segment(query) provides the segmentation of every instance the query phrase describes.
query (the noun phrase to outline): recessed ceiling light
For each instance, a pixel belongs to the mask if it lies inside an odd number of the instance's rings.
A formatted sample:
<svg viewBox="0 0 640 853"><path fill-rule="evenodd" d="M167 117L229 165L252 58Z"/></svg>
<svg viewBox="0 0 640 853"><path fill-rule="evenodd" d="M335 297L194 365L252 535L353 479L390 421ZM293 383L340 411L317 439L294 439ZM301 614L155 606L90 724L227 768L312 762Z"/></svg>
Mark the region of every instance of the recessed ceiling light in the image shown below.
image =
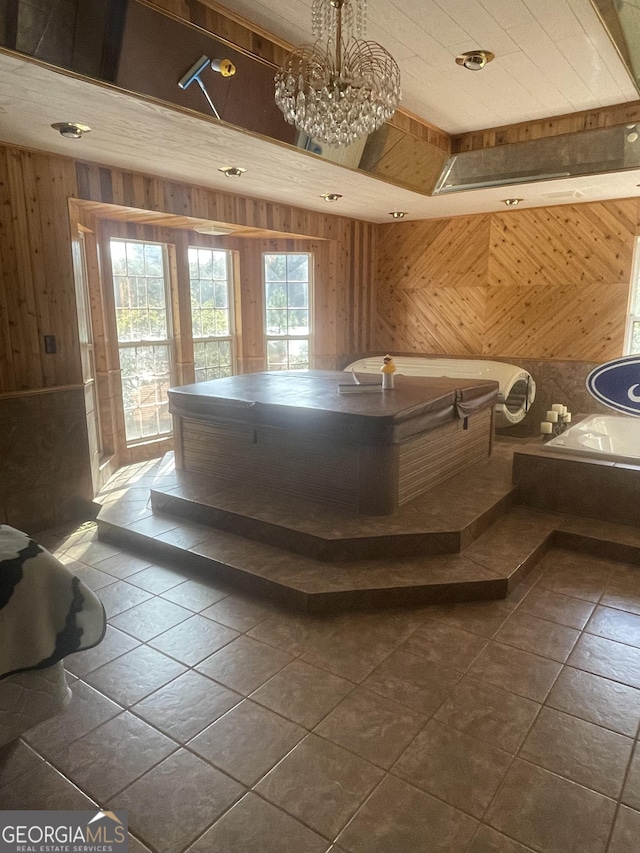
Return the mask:
<svg viewBox="0 0 640 853"><path fill-rule="evenodd" d="M341 194L335 193L325 193L320 196L327 202L334 202L338 200L343 197Z"/></svg>
<svg viewBox="0 0 640 853"><path fill-rule="evenodd" d="M246 168L231 166L221 167L217 170L221 172L227 177L239 177L246 172Z"/></svg>
<svg viewBox="0 0 640 853"><path fill-rule="evenodd" d="M509 198L503 200L504 204L508 206L517 206L524 199L520 198Z"/></svg>
<svg viewBox="0 0 640 853"><path fill-rule="evenodd" d="M193 228L195 232L205 235L216 236L221 236L233 233L233 229L226 228L212 224L210 225L200 225Z"/></svg>
<svg viewBox="0 0 640 853"><path fill-rule="evenodd" d="M61 135L66 138L76 139L80 139L83 134L91 131L91 127L75 122L58 122L51 125L53 129L58 130Z"/></svg>
<svg viewBox="0 0 640 853"><path fill-rule="evenodd" d="M400 219L404 218L407 214L407 212L401 211L393 211L388 215L390 215L395 219Z"/></svg>
<svg viewBox="0 0 640 853"><path fill-rule="evenodd" d="M637 130L633 130L628 133L627 132L626 139L627 141L632 143L637 141L640 136L640 135Z"/></svg>
<svg viewBox="0 0 640 853"><path fill-rule="evenodd" d="M495 58L495 54L489 51L481 49L466 52L456 57L456 63L469 70L478 71L484 68L486 64L490 62Z"/></svg>

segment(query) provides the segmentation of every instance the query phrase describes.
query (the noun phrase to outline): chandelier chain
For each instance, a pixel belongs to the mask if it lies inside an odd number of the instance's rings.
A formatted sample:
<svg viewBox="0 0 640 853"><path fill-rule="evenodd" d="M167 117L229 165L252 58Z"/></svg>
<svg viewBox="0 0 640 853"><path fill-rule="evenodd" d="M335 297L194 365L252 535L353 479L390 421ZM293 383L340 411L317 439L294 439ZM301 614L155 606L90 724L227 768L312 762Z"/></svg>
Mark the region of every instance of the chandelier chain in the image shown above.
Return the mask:
<svg viewBox="0 0 640 853"><path fill-rule="evenodd" d="M395 112L401 97L399 68L391 55L377 42L363 40L366 21L366 0L312 0L312 30L318 40L312 45L303 45L293 50L276 76L276 103L282 111L286 120L311 137L333 146L345 146L377 129Z"/></svg>
<svg viewBox="0 0 640 853"><path fill-rule="evenodd" d="M335 42L338 18L341 19L343 37L366 38L366 18L367 0L313 0L312 7L312 32L315 38Z"/></svg>

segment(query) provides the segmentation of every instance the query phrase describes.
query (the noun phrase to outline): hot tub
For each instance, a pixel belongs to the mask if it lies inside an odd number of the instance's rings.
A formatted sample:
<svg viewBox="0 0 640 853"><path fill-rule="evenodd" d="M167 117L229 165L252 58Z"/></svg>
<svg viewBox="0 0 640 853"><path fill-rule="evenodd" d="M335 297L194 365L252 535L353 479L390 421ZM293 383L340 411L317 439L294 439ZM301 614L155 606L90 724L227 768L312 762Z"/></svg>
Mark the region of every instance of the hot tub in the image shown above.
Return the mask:
<svg viewBox="0 0 640 853"><path fill-rule="evenodd" d="M474 464L486 460L491 454L493 411L499 383L489 380L398 376L394 390L383 392L377 379L368 384L376 393L340 393L339 386L345 382L345 373L309 370L255 373L223 378L169 389L169 407L174 419L176 468L227 480L258 495L262 487L371 515L389 515L401 505Z"/></svg>
<svg viewBox="0 0 640 853"><path fill-rule="evenodd" d="M479 359L459 359L413 356L393 357L398 374L410 376L459 378L497 381L499 385L499 394L494 408L496 428L508 427L520 423L535 399L536 385L531 375L525 370L513 364ZM384 355L379 355L358 360L344 368L345 372L353 370L358 373L380 373Z"/></svg>
<svg viewBox="0 0 640 853"><path fill-rule="evenodd" d="M622 415L593 415L575 424L559 436L547 442L543 447L548 451L565 453L635 465L640 465L640 418L630 417Z"/></svg>

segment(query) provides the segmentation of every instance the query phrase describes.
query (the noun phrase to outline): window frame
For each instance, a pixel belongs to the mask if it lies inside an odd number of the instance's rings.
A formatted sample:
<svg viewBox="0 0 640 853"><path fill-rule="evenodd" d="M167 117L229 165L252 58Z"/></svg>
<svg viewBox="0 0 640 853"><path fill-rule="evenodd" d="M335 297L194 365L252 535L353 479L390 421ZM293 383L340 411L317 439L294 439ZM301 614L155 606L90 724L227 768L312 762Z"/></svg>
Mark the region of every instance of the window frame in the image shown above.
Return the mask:
<svg viewBox="0 0 640 853"><path fill-rule="evenodd" d="M194 367L194 382L209 381L208 379L198 380L195 373L196 365L195 346L199 343L204 343L228 341L230 345L230 359L231 375L235 375L237 371L237 338L235 308L235 268L233 252L228 249L194 245L188 245L187 250L187 258L189 285L189 304L191 315L191 336L193 349ZM192 250L197 251L218 252L226 255L226 265L227 275L226 279L229 326L229 334L224 336L218 335L196 336L193 330L193 307L191 299L191 265L189 254ZM218 281L212 278L212 282Z"/></svg>
<svg viewBox="0 0 640 853"><path fill-rule="evenodd" d="M314 354L313 350L314 334L314 253L309 251L263 251L262 256L262 283L263 307L264 357L266 370L277 369L269 367L268 356L268 341L294 341L299 340L308 342L308 364L306 368L294 368L288 367L283 369L293 370L298 369L303 370L312 368L314 363ZM306 255L308 260L307 300L308 322L308 333L304 335L273 335L267 333L267 286L265 256L292 256ZM285 284L290 283L285 278ZM289 310L288 301L286 310Z"/></svg>
<svg viewBox="0 0 640 853"><path fill-rule="evenodd" d="M634 303L640 304L640 237L637 237L635 241L631 280L629 290L623 351L623 355L632 355L640 353L640 350L635 352L631 349L633 338L633 330L636 323L640 324L640 314L633 314Z"/></svg>
<svg viewBox="0 0 640 853"><path fill-rule="evenodd" d="M174 434L173 423L168 431L156 433L129 440L127 436L126 421L126 409L122 385L122 370L120 358L121 349L131 349L143 346L167 346L169 368L168 373L170 386L175 384L175 339L173 317L173 308L171 278L171 267L169 257L169 243L155 240L144 240L110 235L108 239L108 247L111 272L111 285L114 301L116 343L120 381L120 392L125 445L127 449L172 438ZM167 338L141 338L130 341L123 341L119 340L118 323L118 310L115 304L115 281L116 275L113 270L113 257L110 247L114 243L149 245L160 246L162 251L163 283Z"/></svg>

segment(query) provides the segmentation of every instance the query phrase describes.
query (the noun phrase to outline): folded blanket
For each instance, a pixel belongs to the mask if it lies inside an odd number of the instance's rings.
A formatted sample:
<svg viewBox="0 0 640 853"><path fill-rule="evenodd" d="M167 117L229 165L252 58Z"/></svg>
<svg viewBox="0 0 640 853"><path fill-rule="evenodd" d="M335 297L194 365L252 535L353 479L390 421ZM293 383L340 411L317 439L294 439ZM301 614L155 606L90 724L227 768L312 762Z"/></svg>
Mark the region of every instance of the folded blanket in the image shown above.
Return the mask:
<svg viewBox="0 0 640 853"><path fill-rule="evenodd" d="M48 552L25 534L7 525L0 524L0 680L15 673L49 667L60 661L68 654L93 647L103 639L106 628L106 619L102 603L86 585Z"/></svg>

